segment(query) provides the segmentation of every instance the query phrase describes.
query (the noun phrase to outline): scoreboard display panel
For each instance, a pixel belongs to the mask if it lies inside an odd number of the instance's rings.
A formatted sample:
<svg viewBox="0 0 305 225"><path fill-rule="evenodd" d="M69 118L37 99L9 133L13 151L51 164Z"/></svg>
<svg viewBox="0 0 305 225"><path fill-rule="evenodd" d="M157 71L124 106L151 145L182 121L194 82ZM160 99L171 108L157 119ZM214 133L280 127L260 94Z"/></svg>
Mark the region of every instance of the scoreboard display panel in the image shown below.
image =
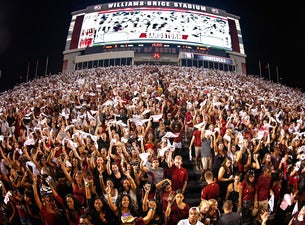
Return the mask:
<svg viewBox="0 0 305 225"><path fill-rule="evenodd" d="M142 1L137 4L132 6L114 3L106 3L100 6L95 6L93 10L82 13L83 19L81 26L78 42L78 48L87 48L102 45L106 45L130 43L157 43L187 45L211 47L219 48L227 50L232 50L232 46L228 18L225 16L208 13L200 7L179 7L173 2L167 2L163 5L157 5L149 4L149 1Z"/></svg>
<svg viewBox="0 0 305 225"><path fill-rule="evenodd" d="M202 66L206 68L235 70L246 73L245 61L246 57L239 20L239 16L229 13L224 10L198 4L172 1L152 0L133 0L129 1L103 2L99 4L88 6L84 9L72 12L72 16L67 36L65 49L63 53L64 57L63 71L71 71L83 68L90 68L90 65L100 66L121 65L123 61L128 64L147 63L157 63L193 66Z"/></svg>

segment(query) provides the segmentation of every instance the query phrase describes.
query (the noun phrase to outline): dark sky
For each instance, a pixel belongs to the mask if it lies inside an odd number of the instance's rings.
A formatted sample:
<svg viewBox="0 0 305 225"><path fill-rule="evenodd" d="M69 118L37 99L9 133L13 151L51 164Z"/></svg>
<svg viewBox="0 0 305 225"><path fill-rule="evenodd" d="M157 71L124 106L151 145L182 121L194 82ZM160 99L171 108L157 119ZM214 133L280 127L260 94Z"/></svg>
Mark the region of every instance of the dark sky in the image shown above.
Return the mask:
<svg viewBox="0 0 305 225"><path fill-rule="evenodd" d="M47 57L48 59L48 73L56 73L61 72L64 47L71 18L71 12L85 8L90 5L105 3L101 1L85 0L38 1L34 0L21 1L5 0L0 0L0 67L1 71L0 86L1 91L12 88L14 84L26 81L27 68L29 63L29 79L33 78L36 73L39 77L45 74ZM304 26L304 11L301 6L291 1L287 2L271 1L221 0L186 0L182 2L189 2L214 7L225 10L229 13L239 16L247 60L247 74L259 75L259 61L261 61L262 75L268 80L268 71L264 67L268 62L270 66L271 78L276 82L278 73L281 83L305 90L305 80L302 73L304 69L303 56L305 49ZM35 68L38 61L37 74Z"/></svg>

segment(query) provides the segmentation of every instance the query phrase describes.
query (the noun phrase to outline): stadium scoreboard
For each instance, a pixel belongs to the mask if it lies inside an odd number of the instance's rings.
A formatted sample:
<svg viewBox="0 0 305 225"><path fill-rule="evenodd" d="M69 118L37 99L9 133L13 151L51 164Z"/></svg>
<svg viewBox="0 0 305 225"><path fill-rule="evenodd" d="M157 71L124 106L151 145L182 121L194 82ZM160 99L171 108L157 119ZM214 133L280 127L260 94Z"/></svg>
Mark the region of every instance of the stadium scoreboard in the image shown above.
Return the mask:
<svg viewBox="0 0 305 225"><path fill-rule="evenodd" d="M180 52L191 52L195 54L211 54L217 51L217 55L223 57L229 57L228 53L245 57L239 21L239 17L228 13L223 10L196 4L168 1L124 1L120 2L112 2L89 6L85 9L73 12L68 34L64 53L65 69L67 70L71 61L71 56L79 58L78 63L82 55L95 54L116 51L127 51L132 50L134 54L141 53L152 53L154 59L162 59L162 54L176 54L178 58ZM160 57L155 57L157 52Z"/></svg>

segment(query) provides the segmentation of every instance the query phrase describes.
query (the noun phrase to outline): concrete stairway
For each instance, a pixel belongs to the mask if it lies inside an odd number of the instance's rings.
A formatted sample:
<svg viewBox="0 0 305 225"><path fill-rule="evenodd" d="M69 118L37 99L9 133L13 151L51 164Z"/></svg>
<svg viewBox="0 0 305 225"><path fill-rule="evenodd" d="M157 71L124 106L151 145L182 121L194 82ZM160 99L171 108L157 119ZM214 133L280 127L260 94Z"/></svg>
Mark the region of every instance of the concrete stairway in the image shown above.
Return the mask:
<svg viewBox="0 0 305 225"><path fill-rule="evenodd" d="M189 179L186 191L184 195L185 195L185 202L189 204L191 206L198 206L200 203L200 199L201 191L203 187L203 181L200 181L201 174L200 171L195 170L194 162L190 160L189 159L188 149L183 149L185 150L182 152L183 162L182 166L188 170L188 175Z"/></svg>

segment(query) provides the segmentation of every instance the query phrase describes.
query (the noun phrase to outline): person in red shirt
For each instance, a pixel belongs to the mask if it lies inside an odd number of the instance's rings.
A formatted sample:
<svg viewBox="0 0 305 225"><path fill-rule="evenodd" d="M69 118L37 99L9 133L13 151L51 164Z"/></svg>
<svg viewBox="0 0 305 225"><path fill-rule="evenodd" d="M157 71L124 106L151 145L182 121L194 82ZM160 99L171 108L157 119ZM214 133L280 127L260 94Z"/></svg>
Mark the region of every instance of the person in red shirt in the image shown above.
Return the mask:
<svg viewBox="0 0 305 225"><path fill-rule="evenodd" d="M268 201L269 193L273 193L271 185L272 183L271 169L269 166L265 166L262 174L257 178L256 185L255 202L254 206L256 209L267 210L268 210Z"/></svg>
<svg viewBox="0 0 305 225"><path fill-rule="evenodd" d="M214 177L212 172L210 171L206 171L204 175L205 180L207 184L207 185L202 188L201 195L201 200L206 199L206 200L213 199L219 200L220 196L220 189L219 184L214 181Z"/></svg>
<svg viewBox="0 0 305 225"><path fill-rule="evenodd" d="M176 155L174 159L174 166L172 161L168 163L168 168L169 166L168 173L169 174L171 174L172 187L173 191L180 190L178 189L182 190L182 193L184 193L186 189L188 181L188 170L183 167L182 166L182 156L180 155Z"/></svg>
<svg viewBox="0 0 305 225"><path fill-rule="evenodd" d="M255 182L254 184L255 178L255 173L252 171L248 171L245 176L244 179L241 184L241 191L242 195L240 199L239 207L241 208L242 212L243 221L246 222L248 222L252 220L252 206L254 201L255 193Z"/></svg>
<svg viewBox="0 0 305 225"><path fill-rule="evenodd" d="M166 210L164 214L165 216L165 220L167 225L177 225L177 224L180 220L188 218L188 214L190 207L191 206L187 203L185 201L184 195L178 190L175 196L174 195L174 199L170 199L168 200L168 204Z"/></svg>
<svg viewBox="0 0 305 225"><path fill-rule="evenodd" d="M46 193L40 197L39 191L37 185L37 175L33 175L33 183L32 185L34 197L36 204L39 209L42 216L44 220L44 225L55 225L60 224L59 222L61 218L57 212L57 208L54 200L52 199L50 194L46 194ZM65 223L67 221L61 221Z"/></svg>
<svg viewBox="0 0 305 225"><path fill-rule="evenodd" d="M157 184L156 183L156 188L159 190L161 207L162 207L162 212L165 213L168 204L168 200L169 198L173 198L174 195L175 197L175 193L172 189L171 180L167 178L165 179L164 179Z"/></svg>
<svg viewBox="0 0 305 225"><path fill-rule="evenodd" d="M177 136L173 138L173 144L175 148L175 155L180 155L182 151L183 145L182 147L182 142L184 129L184 125L182 121L180 120L174 120L171 124L170 128L173 134Z"/></svg>
<svg viewBox="0 0 305 225"><path fill-rule="evenodd" d="M293 168L292 168L290 173L289 176L288 185L293 185L294 189L298 189L298 185L300 181L300 175L299 171L300 169L298 163L296 163Z"/></svg>
<svg viewBox="0 0 305 225"><path fill-rule="evenodd" d="M193 121L194 117L194 112L193 108L189 108L185 114L184 122L185 126L185 139L189 142L191 140L194 127Z"/></svg>
<svg viewBox="0 0 305 225"><path fill-rule="evenodd" d="M201 166L202 168L201 161L200 151L201 149L201 130L197 128L194 128L194 129L191 141L189 146L189 150L191 153L192 149L192 145L194 145L195 154L195 158L194 161L196 170L199 170Z"/></svg>

